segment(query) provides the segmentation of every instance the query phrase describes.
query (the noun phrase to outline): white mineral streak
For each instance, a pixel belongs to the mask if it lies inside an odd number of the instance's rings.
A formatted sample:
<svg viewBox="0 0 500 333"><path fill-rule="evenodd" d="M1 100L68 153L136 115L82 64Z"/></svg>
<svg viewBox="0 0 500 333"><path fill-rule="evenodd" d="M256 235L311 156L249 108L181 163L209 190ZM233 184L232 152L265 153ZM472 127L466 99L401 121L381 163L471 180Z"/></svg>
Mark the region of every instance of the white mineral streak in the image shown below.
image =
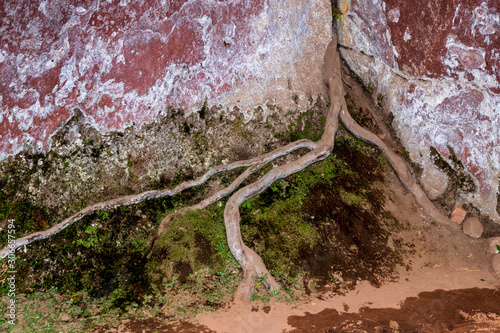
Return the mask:
<svg viewBox="0 0 500 333"><path fill-rule="evenodd" d="M273 0L265 1L265 7L259 15L248 18L251 29L242 30L242 23L237 21L225 25L220 33L215 31L210 18L202 12L196 17L191 13L199 13L200 4L216 8L227 5L193 0L185 2L174 16L182 21L189 21L201 34L203 59L200 64L170 63L162 75L142 93L135 89L126 91L124 82L106 76L114 67L127 63L125 48L133 49L138 42L155 38L155 31L142 30L137 36L130 33L112 33L107 41L92 32L94 28L87 24L90 16L96 14L97 0L87 7L70 7L74 14L64 25L57 36L52 36L50 52L37 53L21 50L18 54L10 53L0 45L0 66L8 61L16 64L17 75L13 77L10 85L17 94L27 93L23 85L27 77L38 77L62 67L52 93L42 97L43 105L38 101L38 96L34 96L32 105L0 108L0 119L21 121L17 127L23 131L22 135L3 133L0 139L11 143L13 147L0 149L0 161L23 150L42 147L34 133L41 129L31 128L36 116L51 117L61 107L68 109L79 106L101 133L124 129L127 120L138 128L144 123L153 121L166 106L185 108L187 114L197 112L206 100L209 105L220 105L227 109L239 108L247 121L251 119L255 108L261 105L267 113L266 103L275 104L285 110L305 110L308 98L326 92L322 80L322 58L331 36L331 17L330 2L326 0ZM57 4L51 0L41 2L38 9L43 16L32 19L33 32L18 42L32 49L37 49L42 42L36 27L53 14ZM76 30L89 29L89 38L67 59L71 47L67 38ZM225 49L232 54L225 58L220 56L220 38L231 45ZM113 105L97 106L104 97L111 98ZM123 11L128 11L130 2L122 0L116 5L123 6ZM16 14L15 3L11 1L6 12ZM234 42L243 35L243 45L238 45ZM104 21L112 32L112 21ZM50 148L51 142L50 138L46 143L44 150ZM168 10L169 1L164 1L164 10ZM52 134L53 130L45 134L46 139ZM245 4L245 0L239 0L237 4ZM170 36L162 36L165 43Z"/></svg>
<svg viewBox="0 0 500 333"><path fill-rule="evenodd" d="M405 42L406 40L406 42L411 39L411 36L409 32L409 31L408 27L405 31L404 37L403 38Z"/></svg>
<svg viewBox="0 0 500 333"><path fill-rule="evenodd" d="M438 171L430 160L429 146L444 148L450 145L458 155L465 152L470 154L466 160L462 161L475 181L478 191L465 195L459 199L473 204L496 221L500 222L496 209L500 172L500 96L490 92L489 88L499 88L500 84L495 76L484 71L486 64L480 60L485 58L485 50L474 48L457 41L452 33L446 38L447 52L443 60L449 77L444 76L438 79L433 79L426 77L410 77L402 73L381 51L366 31L380 23L360 19L355 9L351 8L349 15L344 15L343 22L339 30L340 40L346 47L341 49L341 54L353 71L363 79L365 85L369 86L384 97L384 105L394 116L393 124L403 144L409 152L412 160L420 164L424 170L421 181L430 196L435 197L443 192L447 183L446 176ZM498 14L488 14L486 3L482 3L474 12L475 23L469 28L472 35L487 44L492 33L496 33L500 20ZM370 17L385 16L381 5L372 5ZM474 93L479 99L478 105L471 105L460 98ZM390 10L387 18L392 22L399 22L399 11ZM475 57L470 70L464 71L464 64L472 53ZM454 98L458 100L457 108L444 106L442 103ZM477 171L469 169L470 165L477 166L482 175L483 188L479 183ZM388 44L394 56L399 57L390 38ZM372 1L361 0L357 1L359 7L370 5ZM456 14L453 21L455 25L461 23L461 18ZM498 59L500 51L492 50L492 58ZM409 31L406 27L404 41L410 41ZM388 39L390 29L385 21ZM466 79L466 75L473 75L474 79ZM495 67L493 71L497 73L500 69Z"/></svg>

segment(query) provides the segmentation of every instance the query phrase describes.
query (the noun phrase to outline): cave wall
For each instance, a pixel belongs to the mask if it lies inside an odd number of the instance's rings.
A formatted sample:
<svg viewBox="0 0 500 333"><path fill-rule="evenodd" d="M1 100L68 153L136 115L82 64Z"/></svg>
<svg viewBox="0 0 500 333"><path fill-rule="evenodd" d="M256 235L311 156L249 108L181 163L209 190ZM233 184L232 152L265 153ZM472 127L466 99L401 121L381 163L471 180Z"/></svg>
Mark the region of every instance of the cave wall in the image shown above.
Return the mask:
<svg viewBox="0 0 500 333"><path fill-rule="evenodd" d="M445 194L454 181L442 166L444 160L448 166L448 171L463 172L462 177L470 177L474 183L457 192L456 200L465 204L471 204L500 223L499 176L500 172L500 4L494 0L426 0L417 2L401 0L341 0L338 4L344 14L338 24L342 55L352 69L361 77L368 89L374 91L374 97L378 96L378 101L394 118L392 124L413 161L417 162L423 169L420 180L430 197L436 199Z"/></svg>
<svg viewBox="0 0 500 333"><path fill-rule="evenodd" d="M270 103L284 109L305 109L309 97L325 93L321 80L322 57L331 36L330 3L323 0L240 0L224 1L184 0L42 0L27 1L5 0L0 5L0 120L0 160L24 151L45 152L51 148L53 134L69 119L74 108L78 107L92 126L103 134L132 127L139 130L143 124L153 122L167 107L182 108L188 116L206 106L218 105L222 111L237 108L247 121L252 118L252 112L258 105L271 112L266 106Z"/></svg>

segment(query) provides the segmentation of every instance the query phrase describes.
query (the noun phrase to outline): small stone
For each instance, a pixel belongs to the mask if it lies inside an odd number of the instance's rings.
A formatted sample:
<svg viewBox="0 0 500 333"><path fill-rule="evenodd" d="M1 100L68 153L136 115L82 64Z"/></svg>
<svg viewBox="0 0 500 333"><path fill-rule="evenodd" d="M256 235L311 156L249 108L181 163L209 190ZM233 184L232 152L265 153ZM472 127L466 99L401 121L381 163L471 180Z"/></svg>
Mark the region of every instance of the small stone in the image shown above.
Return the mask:
<svg viewBox="0 0 500 333"><path fill-rule="evenodd" d="M389 324L389 325L393 332L399 332L400 326L399 328L399 324L395 321L391 320Z"/></svg>
<svg viewBox="0 0 500 333"><path fill-rule="evenodd" d="M462 207L461 205L457 203L454 208L451 215L450 219L454 222L460 224L463 222L467 213Z"/></svg>
<svg viewBox="0 0 500 333"><path fill-rule="evenodd" d="M483 233L484 229L482 225L477 217L473 217L466 219L463 224L463 232L469 236L473 238L480 238L482 233Z"/></svg>
<svg viewBox="0 0 500 333"><path fill-rule="evenodd" d="M496 254L493 260L492 264L493 268L498 275L500 275L500 254Z"/></svg>
<svg viewBox="0 0 500 333"><path fill-rule="evenodd" d="M464 67L468 69L476 69L481 67L484 62L484 59L482 53L478 50L461 50L460 54L459 55L459 60Z"/></svg>
<svg viewBox="0 0 500 333"><path fill-rule="evenodd" d="M400 11L398 7L392 9L388 12L387 17L391 22L397 23L399 21L400 15Z"/></svg>
<svg viewBox="0 0 500 333"><path fill-rule="evenodd" d="M73 294L71 300L72 298L73 303L79 303L83 301L83 295L84 297L83 293L79 292Z"/></svg>
<svg viewBox="0 0 500 333"><path fill-rule="evenodd" d="M425 165L425 167L421 177L421 182L426 192L431 200L435 200L445 193L448 188L449 184L449 179L447 175L436 167L432 165ZM458 203L455 207L459 206Z"/></svg>
<svg viewBox="0 0 500 333"><path fill-rule="evenodd" d="M69 322L71 318L69 314L65 313L60 316L60 320L63 322Z"/></svg>
<svg viewBox="0 0 500 333"><path fill-rule="evenodd" d="M498 245L500 246L500 237L495 237L488 239L489 244L488 253L493 254L499 253L498 252L497 244Z"/></svg>

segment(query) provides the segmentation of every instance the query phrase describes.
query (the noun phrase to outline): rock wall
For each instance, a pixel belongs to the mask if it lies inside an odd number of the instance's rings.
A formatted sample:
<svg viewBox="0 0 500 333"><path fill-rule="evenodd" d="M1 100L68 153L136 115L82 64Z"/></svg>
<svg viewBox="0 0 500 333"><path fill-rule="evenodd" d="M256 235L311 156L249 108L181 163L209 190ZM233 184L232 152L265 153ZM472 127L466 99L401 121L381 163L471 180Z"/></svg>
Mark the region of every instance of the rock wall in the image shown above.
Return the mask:
<svg viewBox="0 0 500 333"><path fill-rule="evenodd" d="M500 4L495 0L424 0L419 2L400 0L340 0L339 7L345 12L339 23L340 42L343 46L342 55L349 65L362 79L369 90L373 90L381 105L394 116L393 126L413 161L419 163L423 170L420 181L431 197L437 199L453 186L469 177L473 182L456 193L457 199L463 203L471 203L500 223L500 201L499 192L500 158ZM459 175L453 180L448 171L455 171Z"/></svg>
<svg viewBox="0 0 500 333"><path fill-rule="evenodd" d="M252 157L281 146L298 136L317 139L326 105L322 71L324 53L331 39L331 4L324 0L235 0L229 1L187 0L136 1L120 0L33 0L28 1L0 0L0 228L6 228L8 218L16 220L18 237L50 226L88 205L120 196L152 189L164 188L195 177L214 166ZM226 174L212 180L211 186L217 188L230 181L232 174Z"/></svg>
<svg viewBox="0 0 500 333"><path fill-rule="evenodd" d="M237 108L247 122L252 117L252 112L259 104L268 113L267 104L276 105L283 109L305 109L309 98L325 92L321 79L321 69L324 52L331 38L331 13L329 0L242 0L220 1L192 0L38 0L28 1L6 0L0 4L0 161L23 151L45 152L51 148L53 134L70 118L73 107L78 107L91 125L101 133L120 131L131 126L137 129L155 119L168 108L182 108L188 116L206 106L218 105L221 112Z"/></svg>

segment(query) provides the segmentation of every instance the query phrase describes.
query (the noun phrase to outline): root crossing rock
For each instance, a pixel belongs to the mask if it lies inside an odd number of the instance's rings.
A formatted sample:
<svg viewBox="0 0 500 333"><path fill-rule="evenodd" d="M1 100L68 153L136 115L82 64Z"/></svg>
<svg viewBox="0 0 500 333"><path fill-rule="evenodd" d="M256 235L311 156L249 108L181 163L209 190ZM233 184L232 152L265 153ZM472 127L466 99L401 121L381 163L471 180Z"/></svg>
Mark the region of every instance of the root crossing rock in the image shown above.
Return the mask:
<svg viewBox="0 0 500 333"><path fill-rule="evenodd" d="M439 212L414 180L404 160L393 152L383 141L374 134L358 125L349 114L345 103L341 75L340 60L335 36L327 49L324 60L324 82L328 87L330 102L323 135L317 143L307 140L299 140L266 154L248 160L235 162L228 165L215 167L196 180L183 183L171 190L151 191L119 198L89 206L47 230L31 234L20 239L11 247L6 247L0 251L0 257L4 258L19 247L41 239L47 239L88 214L121 206L135 204L145 200L167 196L172 196L184 190L201 184L217 173L247 167L230 185L195 205L173 212L163 219L150 245L152 249L158 236L169 227L170 221L176 216L194 209L202 209L232 193L252 174L275 159L302 148L310 149L307 153L296 160L274 168L258 180L240 189L229 198L224 211L224 220L229 248L232 254L243 270L244 278L237 290L235 300L250 301L255 285L254 277L259 277L270 291L280 290L280 286L269 272L260 256L243 243L240 227L241 221L239 207L247 200L261 193L278 180L303 170L312 164L327 158L332 153L338 126L339 117L348 130L357 137L377 147L387 158L403 184L414 196L425 212L438 223L450 225L449 220Z"/></svg>

